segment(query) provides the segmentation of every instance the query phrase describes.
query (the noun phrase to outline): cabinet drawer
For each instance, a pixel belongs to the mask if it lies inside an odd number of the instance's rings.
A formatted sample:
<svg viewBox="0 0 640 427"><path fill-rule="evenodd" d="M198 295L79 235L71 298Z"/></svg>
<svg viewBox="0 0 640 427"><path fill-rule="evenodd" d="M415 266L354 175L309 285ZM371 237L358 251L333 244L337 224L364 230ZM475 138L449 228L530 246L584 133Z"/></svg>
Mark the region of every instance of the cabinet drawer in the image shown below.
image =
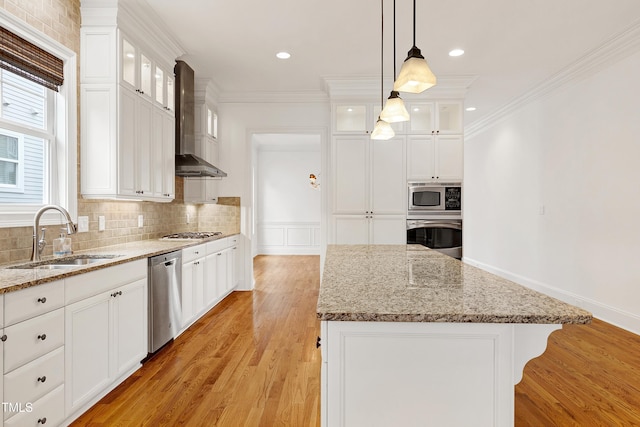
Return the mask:
<svg viewBox="0 0 640 427"><path fill-rule="evenodd" d="M186 248L182 250L182 259L183 263L184 263L206 256L206 245L202 244L197 246Z"/></svg>
<svg viewBox="0 0 640 427"><path fill-rule="evenodd" d="M69 277L65 279L65 304L70 304L101 293L142 278L146 278L147 272L147 259L145 258L106 268L74 276Z"/></svg>
<svg viewBox="0 0 640 427"><path fill-rule="evenodd" d="M229 243L226 237L215 241L209 242L206 245L206 250L207 254L214 254L219 252L229 246Z"/></svg>
<svg viewBox="0 0 640 427"><path fill-rule="evenodd" d="M9 326L14 324L60 308L64 305L64 280L60 280L53 282L44 284L5 294L5 325Z"/></svg>
<svg viewBox="0 0 640 427"><path fill-rule="evenodd" d="M20 403L33 402L42 397L64 383L64 348L63 346L9 373L4 376L4 402ZM9 412L5 412L5 420L12 414Z"/></svg>
<svg viewBox="0 0 640 427"><path fill-rule="evenodd" d="M16 324L5 328L5 334L7 338L4 344L4 373L7 373L63 345L64 341L64 309L61 308L54 311Z"/></svg>
<svg viewBox="0 0 640 427"><path fill-rule="evenodd" d="M25 411L12 416L4 422L4 427L18 427L31 426L35 427L44 425L58 426L64 419L64 385L62 385L31 404L32 412Z"/></svg>

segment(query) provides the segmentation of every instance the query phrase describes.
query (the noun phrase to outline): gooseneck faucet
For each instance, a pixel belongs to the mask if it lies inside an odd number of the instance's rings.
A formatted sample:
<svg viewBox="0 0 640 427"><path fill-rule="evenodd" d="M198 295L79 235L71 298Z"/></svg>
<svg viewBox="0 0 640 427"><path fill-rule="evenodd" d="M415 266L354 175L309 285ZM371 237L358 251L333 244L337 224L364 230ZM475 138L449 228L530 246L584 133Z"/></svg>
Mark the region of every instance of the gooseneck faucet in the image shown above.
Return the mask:
<svg viewBox="0 0 640 427"><path fill-rule="evenodd" d="M59 211L66 219L67 234L74 234L76 231L76 227L74 224L68 211L61 207L56 205L46 205L37 211L34 218L32 252L31 261L40 261L42 252L46 246L45 235L45 228L41 228L41 235L38 240L38 231L40 219L44 212L51 209Z"/></svg>

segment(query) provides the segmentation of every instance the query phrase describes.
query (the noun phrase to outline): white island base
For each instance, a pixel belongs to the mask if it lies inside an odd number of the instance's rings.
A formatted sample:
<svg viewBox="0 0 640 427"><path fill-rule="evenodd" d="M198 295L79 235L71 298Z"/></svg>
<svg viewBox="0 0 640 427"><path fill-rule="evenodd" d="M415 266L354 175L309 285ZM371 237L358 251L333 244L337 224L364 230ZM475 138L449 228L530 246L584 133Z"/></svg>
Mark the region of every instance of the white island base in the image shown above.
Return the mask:
<svg viewBox="0 0 640 427"><path fill-rule="evenodd" d="M514 426L514 386L521 380L524 364L545 351L548 337L553 331L561 328L561 324L534 324L405 322L328 321L321 321L322 379L322 427L457 426L487 427L492 426Z"/></svg>

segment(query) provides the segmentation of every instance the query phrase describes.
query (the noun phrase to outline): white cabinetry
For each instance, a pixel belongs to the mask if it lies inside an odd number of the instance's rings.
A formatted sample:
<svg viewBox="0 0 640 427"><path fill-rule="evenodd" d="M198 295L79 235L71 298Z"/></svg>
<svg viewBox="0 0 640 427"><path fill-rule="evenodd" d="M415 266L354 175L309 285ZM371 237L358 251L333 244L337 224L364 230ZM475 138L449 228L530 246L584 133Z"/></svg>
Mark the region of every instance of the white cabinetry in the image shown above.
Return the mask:
<svg viewBox="0 0 640 427"><path fill-rule="evenodd" d="M461 182L463 177L463 140L461 135L443 135L439 136L408 136L408 156L407 177L409 181L442 182Z"/></svg>
<svg viewBox="0 0 640 427"><path fill-rule="evenodd" d="M83 1L83 24L81 30L81 143L82 167L81 192L85 198L105 198L128 199L168 202L175 198L174 179L174 94L173 63L179 52L167 52L163 37L155 34L142 34L136 26L120 25L121 16L128 16L117 9L117 24L110 26L103 25L110 13L114 13L114 9L99 10L100 1L95 0ZM151 39L154 44L152 48L147 44ZM128 34L124 32L121 26L127 27Z"/></svg>
<svg viewBox="0 0 640 427"><path fill-rule="evenodd" d="M184 330L189 326L197 319L204 308L205 299L204 294L204 288L206 261L206 243L193 247L182 250L183 257L182 272L182 329Z"/></svg>
<svg viewBox="0 0 640 427"><path fill-rule="evenodd" d="M56 425L64 420L64 345L65 341L64 328L64 281L60 280L46 284L9 293L4 296L3 332L2 336L4 344L2 361L3 371L3 402L7 402L4 412L4 425L9 426L36 425L46 422Z"/></svg>
<svg viewBox="0 0 640 427"><path fill-rule="evenodd" d="M65 281L65 299L67 303L65 310L65 336L67 344L65 348L65 416L69 417L85 409L121 382L130 373L137 369L147 354L147 267L145 259L99 270L81 275L69 277Z"/></svg>
<svg viewBox="0 0 640 427"><path fill-rule="evenodd" d="M430 102L412 102L406 105L411 119L408 123L408 133L412 134L431 134L435 135L444 134L462 134L463 130L462 126L463 122L462 106L462 102L458 101L434 101Z"/></svg>
<svg viewBox="0 0 640 427"><path fill-rule="evenodd" d="M391 243L406 243L405 228L406 198L405 147L405 137L398 137L388 140L373 140L365 136L335 136L334 141L334 163L335 167L334 182L334 243L341 244Z"/></svg>

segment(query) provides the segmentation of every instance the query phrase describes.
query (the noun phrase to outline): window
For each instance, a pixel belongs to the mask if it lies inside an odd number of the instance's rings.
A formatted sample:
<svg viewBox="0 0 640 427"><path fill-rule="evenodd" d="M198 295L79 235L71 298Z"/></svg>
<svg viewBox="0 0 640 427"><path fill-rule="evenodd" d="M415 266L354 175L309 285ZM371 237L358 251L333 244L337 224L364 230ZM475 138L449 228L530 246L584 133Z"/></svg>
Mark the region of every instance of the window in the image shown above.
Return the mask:
<svg viewBox="0 0 640 427"><path fill-rule="evenodd" d="M0 35L2 39L0 69L0 227L31 226L35 214L44 204L57 204L68 210L74 219L77 215L77 101L76 56L74 52L20 20L0 9ZM33 61L30 55L36 49L44 50L48 56L42 75L32 75L29 66ZM43 215L41 224L60 224L60 215L52 213ZM27 48L19 50L23 42ZM55 69L61 65L63 69Z"/></svg>
<svg viewBox="0 0 640 427"><path fill-rule="evenodd" d="M44 173L50 168L48 162L51 145L55 139L53 124L55 109L51 102L53 95L51 90L5 70L0 70L0 203L32 203L41 205L48 202L49 179Z"/></svg>
<svg viewBox="0 0 640 427"><path fill-rule="evenodd" d="M216 113L208 107L207 108L207 134L215 139L217 139L217 135L218 131L217 127L218 125L218 118Z"/></svg>

